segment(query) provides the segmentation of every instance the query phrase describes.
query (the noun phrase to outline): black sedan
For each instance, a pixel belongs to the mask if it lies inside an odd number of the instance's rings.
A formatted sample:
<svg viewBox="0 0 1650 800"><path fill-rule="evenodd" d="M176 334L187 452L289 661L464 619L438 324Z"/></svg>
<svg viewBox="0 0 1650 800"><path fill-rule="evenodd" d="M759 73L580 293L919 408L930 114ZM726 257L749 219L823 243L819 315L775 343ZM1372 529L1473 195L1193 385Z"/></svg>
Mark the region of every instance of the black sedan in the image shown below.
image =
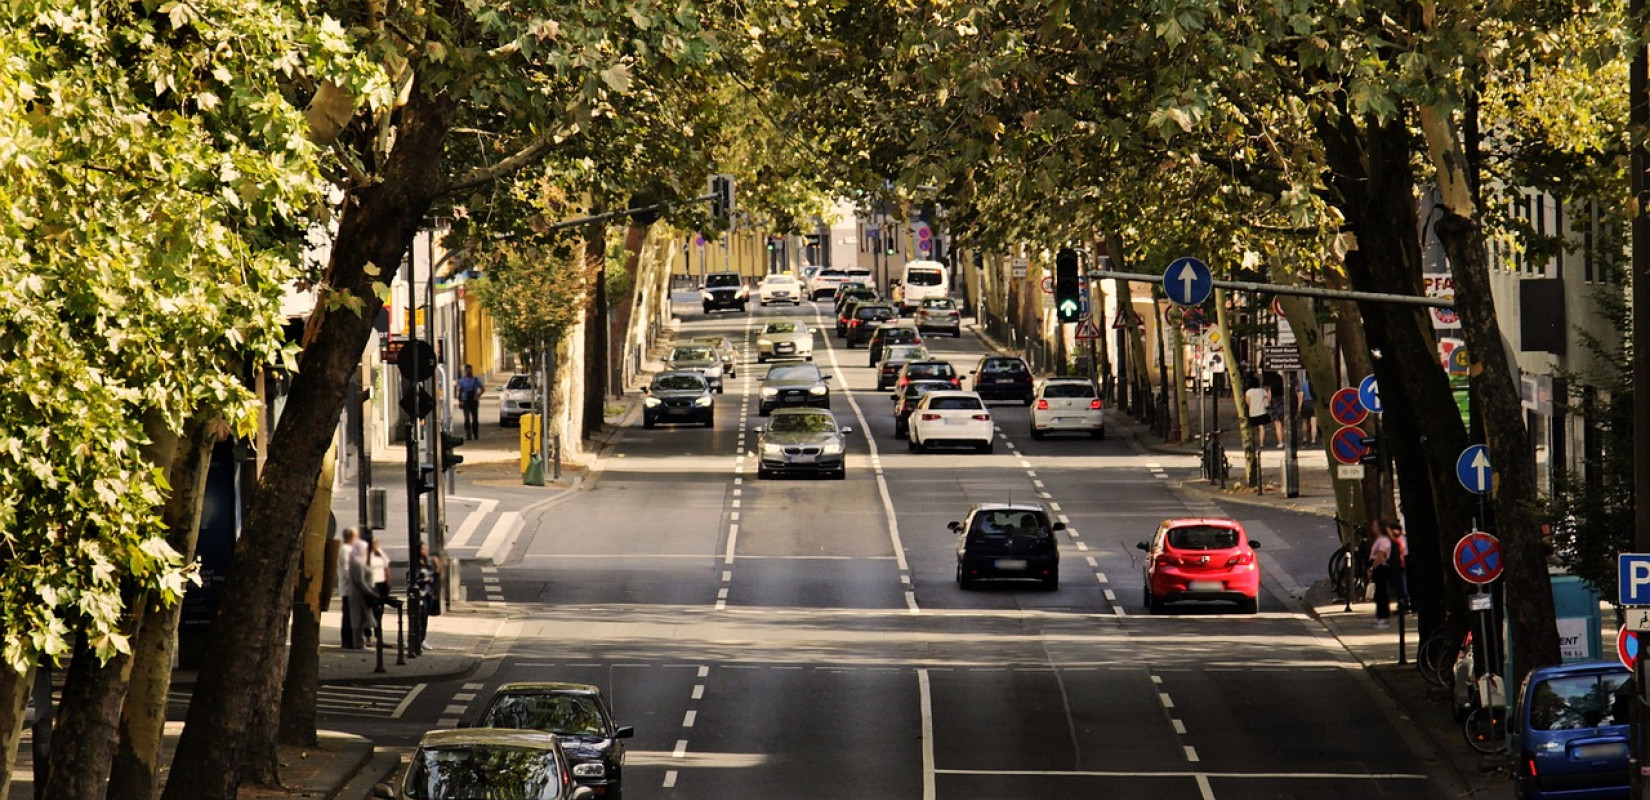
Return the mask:
<svg viewBox="0 0 1650 800"><path fill-rule="evenodd" d="M634 737L634 727L615 725L613 714L599 687L587 684L556 682L516 682L503 684L493 695L480 719L481 727L506 727L555 733L571 765L572 776L580 785L594 790L596 798L620 798L625 749L623 740Z"/></svg>
<svg viewBox="0 0 1650 800"><path fill-rule="evenodd" d="M760 392L759 412L762 417L768 416L777 408L792 406L808 406L827 409L831 407L830 391L827 383L832 376L821 373L816 365L808 363L772 367L762 381L763 385Z"/></svg>
<svg viewBox="0 0 1650 800"><path fill-rule="evenodd" d="M852 427L839 427L833 413L819 409L789 408L776 410L767 424L758 428L758 478L765 478L790 474L824 475L837 479L845 478L845 435L852 433Z"/></svg>
<svg viewBox="0 0 1650 800"><path fill-rule="evenodd" d="M643 400L643 423L645 428L651 428L662 422L698 423L711 428L714 424L714 400L710 384L704 376L697 372L662 372L655 376L646 390L646 396Z"/></svg>
<svg viewBox="0 0 1650 800"><path fill-rule="evenodd" d="M568 764L573 760L557 737L538 730L493 728L464 730L439 730L426 732L406 769L400 789L384 782L373 786L372 797L382 800L469 800L473 798L534 798L542 800L589 800L598 796L595 789L577 784Z"/></svg>

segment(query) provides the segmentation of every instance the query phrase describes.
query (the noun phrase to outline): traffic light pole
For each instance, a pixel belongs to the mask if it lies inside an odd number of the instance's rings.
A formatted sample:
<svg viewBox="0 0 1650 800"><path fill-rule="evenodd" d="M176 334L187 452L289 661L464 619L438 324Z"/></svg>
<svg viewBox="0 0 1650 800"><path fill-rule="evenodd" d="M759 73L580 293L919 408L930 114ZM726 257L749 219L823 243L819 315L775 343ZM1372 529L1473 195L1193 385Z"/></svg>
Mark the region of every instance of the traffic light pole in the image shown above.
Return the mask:
<svg viewBox="0 0 1650 800"><path fill-rule="evenodd" d="M414 632L410 655L419 655L417 637L418 592L417 581L419 573L418 555L422 549L419 500L422 488L421 462L419 450L420 416L408 413L409 422L407 434L406 461L408 496L408 548L409 558L407 578L408 612ZM416 274L408 275L408 315L407 326L409 342L416 341L417 329L415 323L414 310L416 306Z"/></svg>

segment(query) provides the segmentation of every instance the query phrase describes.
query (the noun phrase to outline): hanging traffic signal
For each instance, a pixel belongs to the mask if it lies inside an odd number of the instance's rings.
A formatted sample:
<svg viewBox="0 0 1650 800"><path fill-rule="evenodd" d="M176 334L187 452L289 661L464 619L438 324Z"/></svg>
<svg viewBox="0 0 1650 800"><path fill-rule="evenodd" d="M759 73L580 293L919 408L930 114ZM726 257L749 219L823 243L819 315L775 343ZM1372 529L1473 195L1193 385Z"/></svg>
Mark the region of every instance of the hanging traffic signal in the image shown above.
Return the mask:
<svg viewBox="0 0 1650 800"><path fill-rule="evenodd" d="M1057 318L1060 323L1076 322L1080 321L1080 312L1082 304L1078 254L1072 249L1064 248L1057 253L1054 290Z"/></svg>
<svg viewBox="0 0 1650 800"><path fill-rule="evenodd" d="M724 230L731 228L731 219L735 211L734 184L733 176L724 174L710 175L711 213L712 222L716 228Z"/></svg>

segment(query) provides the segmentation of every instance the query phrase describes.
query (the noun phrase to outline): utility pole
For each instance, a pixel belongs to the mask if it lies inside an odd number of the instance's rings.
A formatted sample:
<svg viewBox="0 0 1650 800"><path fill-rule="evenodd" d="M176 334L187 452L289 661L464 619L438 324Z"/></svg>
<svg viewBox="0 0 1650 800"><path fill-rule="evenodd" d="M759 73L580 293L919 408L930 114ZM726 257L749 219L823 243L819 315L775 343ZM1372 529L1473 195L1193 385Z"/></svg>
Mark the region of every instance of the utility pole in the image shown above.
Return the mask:
<svg viewBox="0 0 1650 800"><path fill-rule="evenodd" d="M1650 314L1645 314L1645 304L1650 302L1650 213L1646 209L1646 201L1650 199L1650 155L1642 138L1650 124L1650 58L1643 43L1636 43L1630 68L1630 128L1636 137L1631 150L1631 185L1636 209L1631 225L1633 385L1639 389L1633 393L1634 445L1634 542L1637 553L1650 552L1650 391L1644 387L1650 387ZM1650 783L1645 780L1645 749L1650 740L1650 711L1643 702L1631 703L1634 719L1630 766L1633 796L1641 799L1650 797ZM1648 674L1642 652L1634 669L1636 693L1643 698ZM1630 0L1629 19L1638 24L1644 16L1644 0Z"/></svg>

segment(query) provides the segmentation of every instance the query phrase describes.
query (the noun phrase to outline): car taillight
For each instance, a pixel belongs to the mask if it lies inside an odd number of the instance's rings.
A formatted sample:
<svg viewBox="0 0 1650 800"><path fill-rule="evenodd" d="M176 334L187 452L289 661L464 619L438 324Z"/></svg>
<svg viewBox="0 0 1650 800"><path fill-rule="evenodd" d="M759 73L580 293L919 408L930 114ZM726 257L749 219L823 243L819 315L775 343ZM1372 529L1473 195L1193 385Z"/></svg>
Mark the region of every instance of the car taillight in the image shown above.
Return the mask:
<svg viewBox="0 0 1650 800"><path fill-rule="evenodd" d="M1089 405L1089 410L1101 410L1103 407L1102 401L1097 398L1093 400L1092 399Z"/></svg>
<svg viewBox="0 0 1650 800"><path fill-rule="evenodd" d="M848 322L849 327L857 327L861 325L861 320L855 319Z"/></svg>
<svg viewBox="0 0 1650 800"><path fill-rule="evenodd" d="M955 376L950 378L952 385L960 388L960 378Z"/></svg>
<svg viewBox="0 0 1650 800"><path fill-rule="evenodd" d="M1157 556L1154 561L1154 567L1170 567L1179 565L1179 560L1173 556L1165 553Z"/></svg>
<svg viewBox="0 0 1650 800"><path fill-rule="evenodd" d="M1254 564L1255 558L1253 552L1248 552L1232 557L1226 562L1226 566L1233 566Z"/></svg>
<svg viewBox="0 0 1650 800"><path fill-rule="evenodd" d="M1528 777L1538 777L1535 756L1526 750L1523 754L1524 762L1528 771Z"/></svg>
<svg viewBox="0 0 1650 800"><path fill-rule="evenodd" d="M924 413L921 417L922 420L927 421L931 421L940 419L940 415L933 413Z"/></svg>
<svg viewBox="0 0 1650 800"><path fill-rule="evenodd" d="M1049 410L1049 405L1046 399L1038 399L1036 406L1036 410Z"/></svg>
<svg viewBox="0 0 1650 800"><path fill-rule="evenodd" d="M982 413L983 414L978 414L972 415L972 419L978 421L984 421L989 422L991 419L990 415Z"/></svg>

